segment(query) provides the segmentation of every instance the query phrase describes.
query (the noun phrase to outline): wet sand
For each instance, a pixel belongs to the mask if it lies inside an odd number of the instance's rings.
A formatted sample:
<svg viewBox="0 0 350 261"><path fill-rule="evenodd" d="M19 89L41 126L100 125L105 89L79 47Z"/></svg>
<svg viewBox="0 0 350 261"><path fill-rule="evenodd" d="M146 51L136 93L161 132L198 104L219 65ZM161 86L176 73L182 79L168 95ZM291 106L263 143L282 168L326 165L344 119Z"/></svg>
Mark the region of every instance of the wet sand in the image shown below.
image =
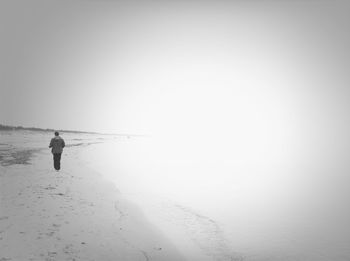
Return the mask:
<svg viewBox="0 0 350 261"><path fill-rule="evenodd" d="M57 172L53 170L51 154L48 149L25 149L17 150L5 149L3 144L1 153L0 177L1 181L0 242L0 260L13 260L17 261L26 260L118 260L185 260L181 254L166 237L153 225L149 223L139 208L124 198L112 183L105 180L102 176L85 166L79 159L80 146L73 146L65 150L62 156L62 171Z"/></svg>

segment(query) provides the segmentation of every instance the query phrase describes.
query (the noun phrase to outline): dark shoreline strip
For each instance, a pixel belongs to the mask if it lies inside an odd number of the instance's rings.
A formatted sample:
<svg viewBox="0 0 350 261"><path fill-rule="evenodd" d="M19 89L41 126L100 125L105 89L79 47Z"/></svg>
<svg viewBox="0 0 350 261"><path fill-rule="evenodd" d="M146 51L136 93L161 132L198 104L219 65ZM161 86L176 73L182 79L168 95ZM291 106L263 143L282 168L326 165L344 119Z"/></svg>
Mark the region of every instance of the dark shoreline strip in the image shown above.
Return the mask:
<svg viewBox="0 0 350 261"><path fill-rule="evenodd" d="M28 150L8 151L2 151L2 153L0 155L0 163L2 166L21 165L29 165L34 153L42 149L26 149Z"/></svg>

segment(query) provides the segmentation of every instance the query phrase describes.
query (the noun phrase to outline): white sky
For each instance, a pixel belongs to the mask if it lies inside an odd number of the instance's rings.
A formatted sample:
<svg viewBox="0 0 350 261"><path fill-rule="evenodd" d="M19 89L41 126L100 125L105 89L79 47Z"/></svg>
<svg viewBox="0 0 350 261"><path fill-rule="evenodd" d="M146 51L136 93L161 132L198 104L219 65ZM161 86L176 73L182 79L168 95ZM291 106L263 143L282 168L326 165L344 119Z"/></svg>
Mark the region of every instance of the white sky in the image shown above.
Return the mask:
<svg viewBox="0 0 350 261"><path fill-rule="evenodd" d="M266 136L282 139L292 136L298 140L300 132L329 131L332 126L341 129L348 128L347 114L349 93L348 88L349 5L340 1L285 1L170 1L1 1L1 46L1 86L0 121L5 124L107 132L174 135L207 135L250 136L252 142L264 142L261 138Z"/></svg>

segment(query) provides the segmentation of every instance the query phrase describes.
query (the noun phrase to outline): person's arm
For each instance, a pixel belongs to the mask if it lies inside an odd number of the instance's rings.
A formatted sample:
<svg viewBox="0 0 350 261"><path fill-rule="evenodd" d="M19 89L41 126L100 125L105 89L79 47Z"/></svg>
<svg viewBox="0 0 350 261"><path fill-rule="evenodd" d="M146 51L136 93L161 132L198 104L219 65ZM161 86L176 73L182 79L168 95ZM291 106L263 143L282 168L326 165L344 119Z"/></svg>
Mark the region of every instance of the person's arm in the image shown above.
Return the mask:
<svg viewBox="0 0 350 261"><path fill-rule="evenodd" d="M53 139L51 139L51 141L49 145L49 147L50 149L53 145Z"/></svg>
<svg viewBox="0 0 350 261"><path fill-rule="evenodd" d="M65 142L62 138L62 148L66 147L65 146Z"/></svg>

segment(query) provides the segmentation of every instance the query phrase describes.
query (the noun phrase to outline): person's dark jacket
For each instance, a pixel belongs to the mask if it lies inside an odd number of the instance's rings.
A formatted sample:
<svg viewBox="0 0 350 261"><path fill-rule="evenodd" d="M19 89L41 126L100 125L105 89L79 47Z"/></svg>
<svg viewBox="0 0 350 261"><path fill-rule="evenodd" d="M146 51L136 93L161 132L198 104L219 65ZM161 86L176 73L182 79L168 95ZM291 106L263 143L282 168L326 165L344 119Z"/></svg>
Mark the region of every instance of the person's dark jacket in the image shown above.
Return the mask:
<svg viewBox="0 0 350 261"><path fill-rule="evenodd" d="M52 148L52 150L51 150L53 154L58 153L62 153L64 146L65 148L65 143L63 139L59 136L54 136L56 137L52 138L50 143L49 148Z"/></svg>

